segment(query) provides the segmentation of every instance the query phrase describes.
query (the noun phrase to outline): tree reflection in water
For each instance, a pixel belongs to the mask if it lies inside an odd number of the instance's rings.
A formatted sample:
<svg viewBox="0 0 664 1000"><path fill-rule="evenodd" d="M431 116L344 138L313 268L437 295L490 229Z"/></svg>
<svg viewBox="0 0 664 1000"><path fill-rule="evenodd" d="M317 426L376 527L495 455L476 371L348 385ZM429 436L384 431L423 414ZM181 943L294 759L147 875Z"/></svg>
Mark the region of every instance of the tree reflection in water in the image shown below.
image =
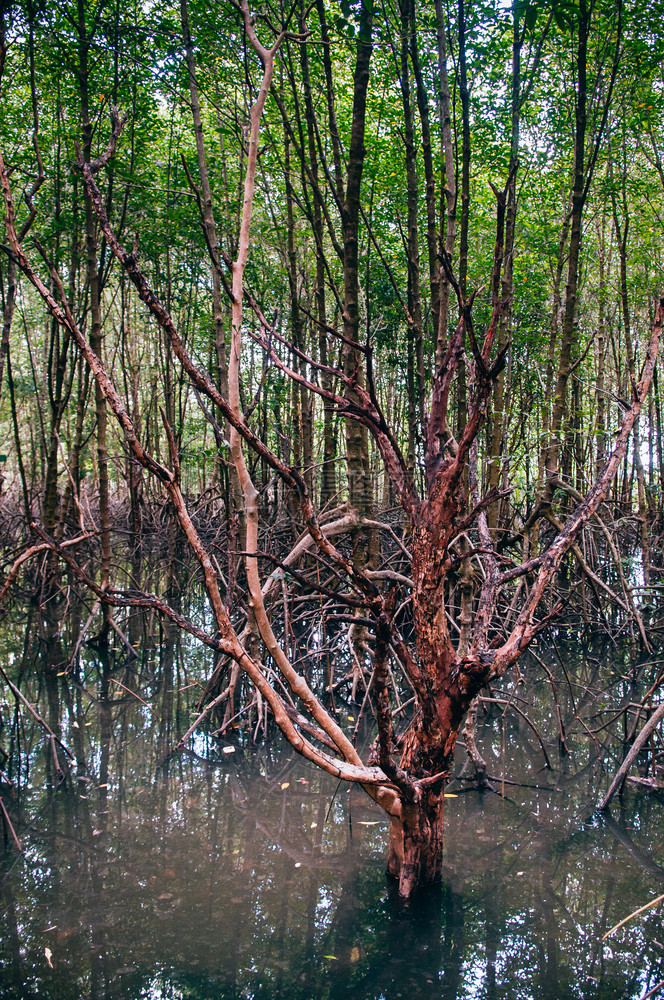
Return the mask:
<svg viewBox="0 0 664 1000"><path fill-rule="evenodd" d="M11 693L4 692L1 743L10 755L4 769L15 787L2 786L3 800L25 850L21 856L6 830L1 874L0 992L3 997L95 998L275 998L487 998L637 998L663 979L660 920L649 911L602 945L600 936L626 914L661 892L663 827L660 803L640 796L628 797L620 818L583 824L596 801L595 764L586 745L550 779L549 790L509 787L509 796L461 794L447 804L446 881L403 906L383 872L387 828L382 813L361 791L337 788L330 778L271 744L254 744L242 735L219 741L199 732L186 753L171 753L190 719L208 665L203 654L174 630L136 616L126 630L138 658L86 648L70 662L71 639L89 612L78 607L67 621L48 606L2 626L2 661L46 723L74 754L71 762L27 712L17 713ZM516 719L509 745L523 748L509 760L510 775L540 785Z"/></svg>

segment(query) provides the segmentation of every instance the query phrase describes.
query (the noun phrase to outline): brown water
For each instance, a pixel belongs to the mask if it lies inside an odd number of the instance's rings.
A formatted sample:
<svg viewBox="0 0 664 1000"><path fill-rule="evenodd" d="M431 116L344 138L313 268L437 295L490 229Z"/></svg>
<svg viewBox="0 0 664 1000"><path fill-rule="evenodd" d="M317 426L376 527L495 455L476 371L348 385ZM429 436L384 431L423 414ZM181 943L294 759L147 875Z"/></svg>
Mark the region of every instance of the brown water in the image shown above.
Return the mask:
<svg viewBox="0 0 664 1000"><path fill-rule="evenodd" d="M3 767L16 786L1 793L24 850L20 855L7 829L0 861L0 997L163 999L169 1000L379 998L641 998L664 979L664 930L658 910L648 910L602 944L602 935L630 912L664 892L664 809L661 799L630 791L607 819L592 812L608 779L592 741L571 738L573 754L559 758L550 708L542 710L538 724L546 737L553 769L542 770L542 755L532 732L515 716L486 726L482 737L492 773L540 788L505 785L505 797L450 786L444 882L403 908L384 873L387 827L383 815L361 790L341 786L294 756L279 742L255 744L245 735L219 741L202 733L177 757L170 753L188 724L197 689L188 686L210 668L197 647L143 622L138 630L140 658L131 666L119 655L104 666L89 649L68 673L67 625L60 637L33 615L3 628L2 663L75 756L71 762L59 751L57 774L51 741L25 711L17 728L14 697L3 687L1 744L12 756ZM356 709L344 707L340 719L351 730Z"/></svg>

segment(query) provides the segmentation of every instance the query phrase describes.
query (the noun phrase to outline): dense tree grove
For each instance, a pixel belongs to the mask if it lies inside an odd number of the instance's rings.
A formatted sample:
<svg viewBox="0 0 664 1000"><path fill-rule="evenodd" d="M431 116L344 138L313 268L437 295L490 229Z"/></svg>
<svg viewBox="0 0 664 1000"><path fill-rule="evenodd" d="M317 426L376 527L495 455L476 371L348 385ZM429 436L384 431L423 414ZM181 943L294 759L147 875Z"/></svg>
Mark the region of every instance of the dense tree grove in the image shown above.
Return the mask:
<svg viewBox="0 0 664 1000"><path fill-rule="evenodd" d="M268 708L293 746L329 772L362 784L392 818L389 867L404 894L439 876L445 784L461 728L480 785L488 778L473 736L477 694L502 677L551 620L576 629L625 630L646 651L656 640L662 566L663 440L657 352L662 322L664 185L664 6L643 0L514 0L510 3L395 0L265 2L251 12L246 1L120 4L118 0L24 1L4 6L0 21L0 137L5 233L0 272L4 323L0 351L1 510L5 534L5 597L31 557L43 557L35 591L42 602L61 600L62 577L99 598L98 643L125 640L121 606L152 607L201 639L215 657L201 709L228 724L243 709L259 728ZM184 542L198 561L209 604L197 620L184 617L173 585L161 597L140 588L140 556L159 548L181 558ZM336 691L373 705L378 736L364 761L334 715Z"/></svg>

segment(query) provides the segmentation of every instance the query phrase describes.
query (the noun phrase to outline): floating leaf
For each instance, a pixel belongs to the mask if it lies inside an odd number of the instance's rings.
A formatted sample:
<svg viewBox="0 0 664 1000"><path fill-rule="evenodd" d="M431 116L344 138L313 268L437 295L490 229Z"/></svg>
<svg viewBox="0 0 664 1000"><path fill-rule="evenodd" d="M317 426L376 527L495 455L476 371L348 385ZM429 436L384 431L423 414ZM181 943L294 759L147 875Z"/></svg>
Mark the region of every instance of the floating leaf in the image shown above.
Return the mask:
<svg viewBox="0 0 664 1000"><path fill-rule="evenodd" d="M348 717L348 721L350 722L354 722L355 721L354 717L349 715Z"/></svg>
<svg viewBox="0 0 664 1000"><path fill-rule="evenodd" d="M357 962L360 956L359 947L355 946L351 949L350 958L350 962Z"/></svg>
<svg viewBox="0 0 664 1000"><path fill-rule="evenodd" d="M223 752L226 754L231 754L235 752L235 747L233 746L227 746L223 748Z"/></svg>
<svg viewBox="0 0 664 1000"><path fill-rule="evenodd" d="M295 868L299 868L301 867L301 863L300 862L296 862L294 866Z"/></svg>
<svg viewBox="0 0 664 1000"><path fill-rule="evenodd" d="M456 798L458 797L457 794L453 793L445 793L444 796L446 798Z"/></svg>
<svg viewBox="0 0 664 1000"><path fill-rule="evenodd" d="M281 790L285 790L286 789L290 786L290 782L282 782L280 788L281 786Z"/></svg>
<svg viewBox="0 0 664 1000"><path fill-rule="evenodd" d="M52 961L52 950L48 947L44 947L44 953L49 966L52 970L54 967Z"/></svg>
<svg viewBox="0 0 664 1000"><path fill-rule="evenodd" d="M103 834L103 829L94 829L92 833L93 836L98 836Z"/></svg>
<svg viewBox="0 0 664 1000"><path fill-rule="evenodd" d="M318 825L317 822L312 822L310 826L310 829L316 829Z"/></svg>
<svg viewBox="0 0 664 1000"><path fill-rule="evenodd" d="M72 727L75 728L80 728L79 724L77 721L73 721L72 723Z"/></svg>
<svg viewBox="0 0 664 1000"><path fill-rule="evenodd" d="M338 960L337 956L331 955L323 955L323 958L330 960L338 961Z"/></svg>

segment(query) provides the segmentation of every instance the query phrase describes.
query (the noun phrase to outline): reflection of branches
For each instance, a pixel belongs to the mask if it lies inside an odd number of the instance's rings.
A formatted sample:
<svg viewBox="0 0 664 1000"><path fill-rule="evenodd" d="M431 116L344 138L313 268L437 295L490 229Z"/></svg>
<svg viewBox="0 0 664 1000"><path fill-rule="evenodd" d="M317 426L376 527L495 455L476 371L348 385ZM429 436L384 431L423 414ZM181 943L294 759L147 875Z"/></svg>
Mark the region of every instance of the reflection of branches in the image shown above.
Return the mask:
<svg viewBox="0 0 664 1000"><path fill-rule="evenodd" d="M30 547L25 551L15 560L10 569L6 579L0 590L0 602L2 602L13 584L17 578L21 567L25 562L37 555L51 550L50 540ZM93 533L86 532L71 539L66 540L61 543L62 548L67 548L77 544L86 539L93 537Z"/></svg>
<svg viewBox="0 0 664 1000"><path fill-rule="evenodd" d="M300 830L300 844L295 842L291 823L285 832L266 819L264 802L267 796L285 795L292 796L292 789L282 790L283 778L289 776L290 761L288 767L272 780L263 780L259 790L254 779L250 797L242 788L236 777L231 782L234 799L234 805L246 819L251 821L269 842L279 847L280 851L301 867L312 870L329 869L342 873L347 873L349 869L349 858L355 853L349 844L342 852L331 854L322 854L322 846L323 824L316 823L313 830ZM313 794L303 789L298 805L306 807L308 798ZM319 799L327 800L327 796L321 791L314 794ZM293 787L299 783L296 779L288 783ZM376 813L367 813L373 817ZM379 817L384 818L382 811Z"/></svg>
<svg viewBox="0 0 664 1000"><path fill-rule="evenodd" d="M21 702L39 724L48 734L52 741L54 739L71 760L74 756L66 746L56 735L49 726L28 701L16 685L15 686L0 665L0 674L14 695L17 700Z"/></svg>

